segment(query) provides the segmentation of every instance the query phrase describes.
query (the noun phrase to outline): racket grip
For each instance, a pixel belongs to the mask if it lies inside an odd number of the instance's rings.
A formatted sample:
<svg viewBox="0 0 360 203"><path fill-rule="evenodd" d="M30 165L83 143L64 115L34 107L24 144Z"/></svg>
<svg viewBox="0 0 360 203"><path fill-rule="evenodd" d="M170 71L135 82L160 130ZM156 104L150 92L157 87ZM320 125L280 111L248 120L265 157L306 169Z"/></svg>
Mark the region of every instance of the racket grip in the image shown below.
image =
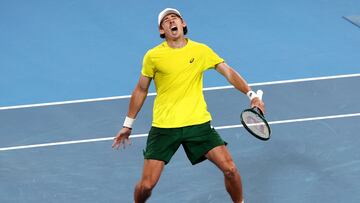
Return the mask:
<svg viewBox="0 0 360 203"><path fill-rule="evenodd" d="M263 95L263 91L261 90L257 90L257 92L256 93L260 100L262 100Z"/></svg>

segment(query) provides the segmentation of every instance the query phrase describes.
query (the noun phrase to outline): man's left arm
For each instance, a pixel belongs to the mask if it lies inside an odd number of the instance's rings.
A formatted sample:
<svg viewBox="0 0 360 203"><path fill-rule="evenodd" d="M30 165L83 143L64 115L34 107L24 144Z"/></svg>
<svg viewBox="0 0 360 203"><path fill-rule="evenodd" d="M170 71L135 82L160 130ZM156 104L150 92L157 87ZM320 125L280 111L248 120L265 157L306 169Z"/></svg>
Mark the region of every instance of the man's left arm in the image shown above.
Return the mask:
<svg viewBox="0 0 360 203"><path fill-rule="evenodd" d="M245 94L252 90L251 89L244 78L236 71L227 64L225 62L221 62L223 63L220 63L215 66L215 70L224 76L228 81L231 84L237 89ZM256 97L251 100L251 107L255 107L255 106L259 108L265 113L265 106L263 102L257 97Z"/></svg>

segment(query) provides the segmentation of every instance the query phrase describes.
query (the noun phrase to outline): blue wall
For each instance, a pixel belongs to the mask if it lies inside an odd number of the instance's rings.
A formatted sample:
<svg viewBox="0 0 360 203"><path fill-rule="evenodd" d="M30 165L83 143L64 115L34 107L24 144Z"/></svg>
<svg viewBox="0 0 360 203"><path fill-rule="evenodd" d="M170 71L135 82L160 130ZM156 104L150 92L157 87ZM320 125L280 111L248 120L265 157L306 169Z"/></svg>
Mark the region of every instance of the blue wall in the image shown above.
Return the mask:
<svg viewBox="0 0 360 203"><path fill-rule="evenodd" d="M62 1L34 0L30 1L20 0L7 1L1 0L0 5L0 106L47 102L122 95L130 94L139 76L143 56L146 50L161 42L157 28L157 15L164 7L175 7L181 11L189 27L189 37L196 41L207 43L232 66L238 70L249 82L258 82L296 78L355 73L360 73L360 29L343 19L343 15L358 15L360 11L360 1L353 0L341 1L320 0L284 1L277 0L267 1L248 1L240 0L222 1L193 1L134 1L66 0ZM206 73L205 86L229 85L214 71Z"/></svg>

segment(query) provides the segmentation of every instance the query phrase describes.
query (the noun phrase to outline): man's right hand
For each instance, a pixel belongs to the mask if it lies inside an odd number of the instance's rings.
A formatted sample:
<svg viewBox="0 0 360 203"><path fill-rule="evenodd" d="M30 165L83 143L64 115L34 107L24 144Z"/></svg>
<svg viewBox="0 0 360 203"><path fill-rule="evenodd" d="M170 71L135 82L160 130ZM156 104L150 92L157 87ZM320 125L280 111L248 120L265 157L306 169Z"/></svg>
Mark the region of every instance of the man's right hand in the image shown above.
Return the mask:
<svg viewBox="0 0 360 203"><path fill-rule="evenodd" d="M131 146L131 139L130 141L129 137L131 133L131 129L129 128L123 127L119 132L115 138L114 137L114 141L112 145L112 148L116 149L120 149L119 148L122 144L124 149L126 145L126 143Z"/></svg>

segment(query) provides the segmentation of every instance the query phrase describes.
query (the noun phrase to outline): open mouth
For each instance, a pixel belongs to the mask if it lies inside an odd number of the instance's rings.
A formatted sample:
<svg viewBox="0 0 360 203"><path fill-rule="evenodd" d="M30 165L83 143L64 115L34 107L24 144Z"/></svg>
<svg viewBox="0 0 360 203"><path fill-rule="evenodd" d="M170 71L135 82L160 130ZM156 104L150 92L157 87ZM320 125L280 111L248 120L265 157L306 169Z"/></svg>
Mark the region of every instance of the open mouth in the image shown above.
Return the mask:
<svg viewBox="0 0 360 203"><path fill-rule="evenodd" d="M175 26L171 28L171 31L177 31L179 29Z"/></svg>

